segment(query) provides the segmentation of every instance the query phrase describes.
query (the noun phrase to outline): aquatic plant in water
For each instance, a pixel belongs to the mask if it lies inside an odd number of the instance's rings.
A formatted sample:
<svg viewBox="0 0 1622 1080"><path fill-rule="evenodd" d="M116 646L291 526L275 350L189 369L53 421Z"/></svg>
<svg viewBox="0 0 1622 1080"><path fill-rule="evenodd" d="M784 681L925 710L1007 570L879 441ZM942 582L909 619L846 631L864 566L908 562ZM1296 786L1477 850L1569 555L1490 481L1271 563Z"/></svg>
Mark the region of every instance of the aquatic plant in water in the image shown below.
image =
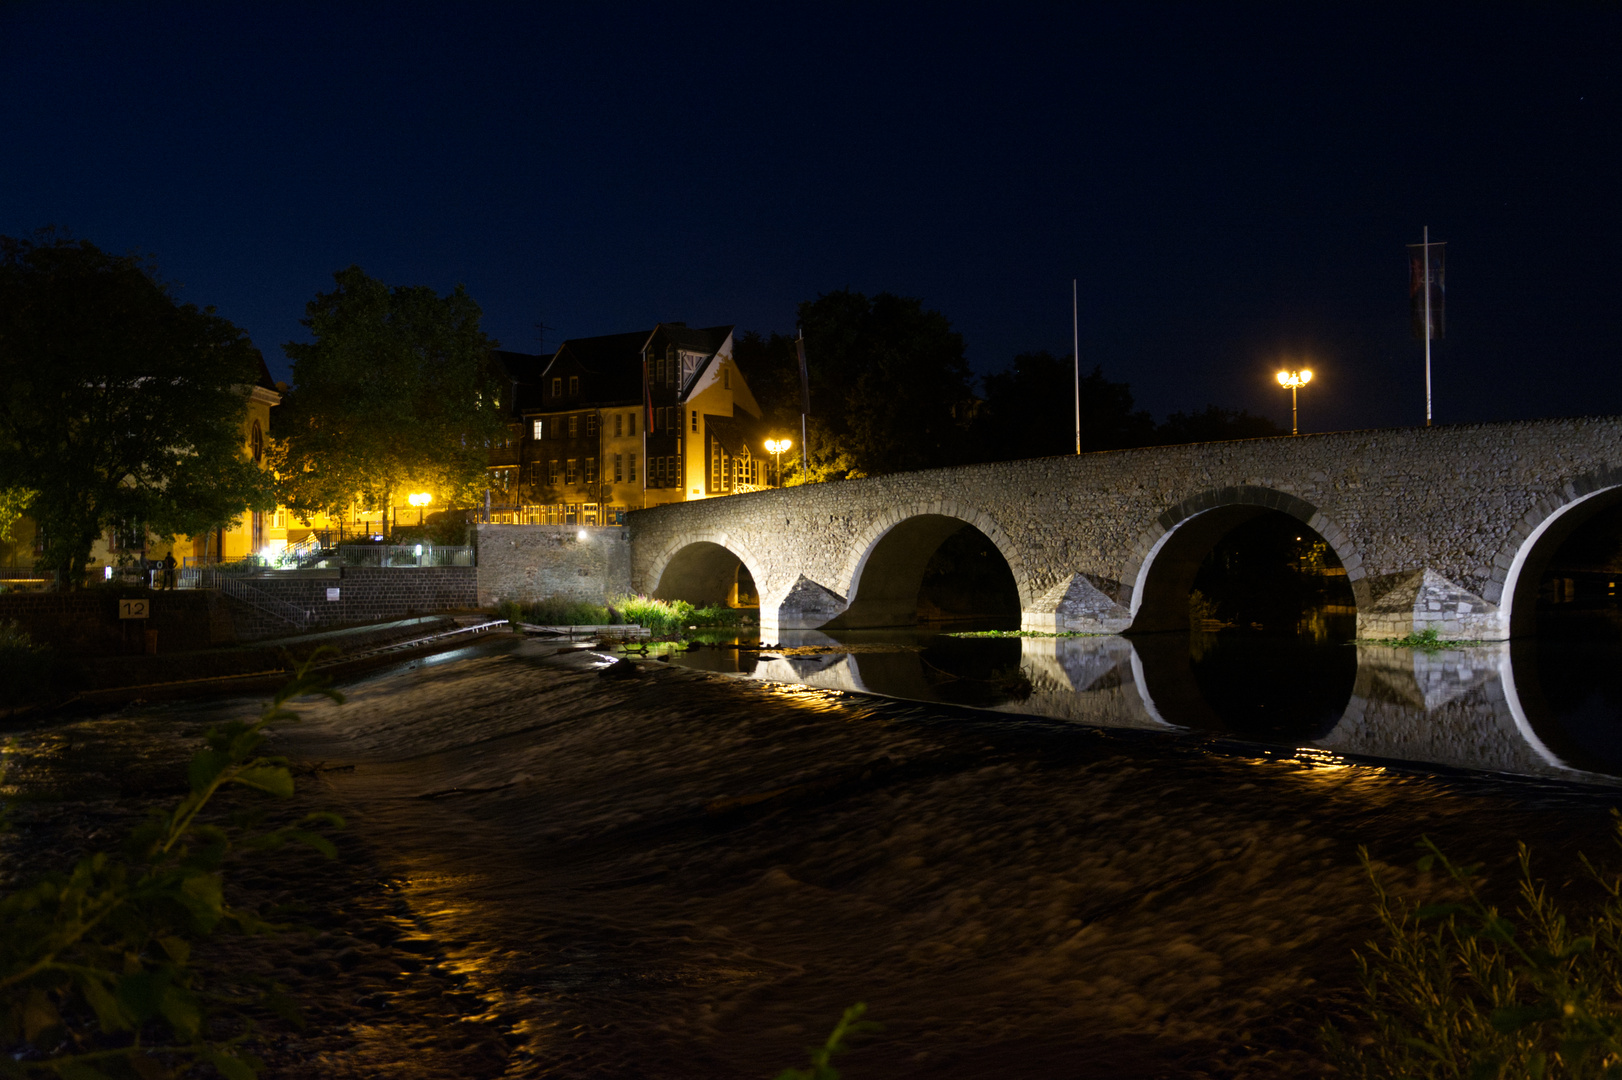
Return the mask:
<svg viewBox="0 0 1622 1080"><path fill-rule="evenodd" d="M1437 630L1431 628L1409 634L1400 638L1367 639L1361 643L1386 647L1416 649L1430 653L1457 648L1481 646L1489 643L1478 640L1440 640Z"/></svg>
<svg viewBox="0 0 1622 1080"><path fill-rule="evenodd" d="M1533 873L1529 848L1519 844L1519 902L1512 918L1481 898L1477 867L1455 864L1427 838L1419 870L1442 869L1451 897L1424 905L1391 895L1364 849L1360 853L1373 890L1382 933L1357 958L1364 995L1358 1032L1327 1026L1322 1033L1332 1059L1344 1075L1372 1080L1494 1080L1498 1078L1622 1078L1622 877L1602 875L1584 856L1582 862L1601 899L1582 915L1569 911Z"/></svg>
<svg viewBox="0 0 1622 1080"><path fill-rule="evenodd" d="M0 897L0 1077L51 1074L70 1080L95 1080L106 1077L178 1077L204 1065L230 1080L253 1078L262 1065L242 1045L254 1030L242 1009L250 1004L293 1018L297 1011L274 988L255 1001L226 1000L210 994L190 961L195 942L228 925L249 933L276 927L225 903L220 873L232 850L268 851L289 842L304 843L330 857L337 852L315 827L343 825L334 813L313 813L288 826L255 834L203 820L203 811L223 788L231 784L286 798L295 788L285 760L262 754L266 727L299 718L286 704L299 696L320 695L341 703L342 697L313 673L311 656L252 722L233 721L211 728L187 768L190 792L168 811L157 810L129 836L122 853L98 852L82 857L70 871L53 871Z"/></svg>

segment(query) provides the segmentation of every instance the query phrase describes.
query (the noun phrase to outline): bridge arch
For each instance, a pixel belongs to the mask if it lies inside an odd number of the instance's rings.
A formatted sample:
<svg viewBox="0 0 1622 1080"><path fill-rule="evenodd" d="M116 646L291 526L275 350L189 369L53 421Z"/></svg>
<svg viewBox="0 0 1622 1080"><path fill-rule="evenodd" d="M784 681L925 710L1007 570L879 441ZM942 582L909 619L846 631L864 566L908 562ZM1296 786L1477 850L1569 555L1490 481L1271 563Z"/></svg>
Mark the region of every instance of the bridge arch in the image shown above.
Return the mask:
<svg viewBox="0 0 1622 1080"><path fill-rule="evenodd" d="M1025 560L1019 548L993 518L978 509L948 498L892 507L880 514L853 542L839 581L839 589L848 599L848 607L834 624L847 627L890 626L916 621L918 596L929 559L945 540L966 525L975 528L987 538L1006 563L1015 581L1021 612L1030 607L1031 589Z"/></svg>
<svg viewBox="0 0 1622 1080"><path fill-rule="evenodd" d="M767 581L763 575L764 563L741 541L726 532L701 531L678 535L652 560L647 581L649 595L662 600L682 599L700 606L725 602L738 578L738 567L744 568L754 582L757 595L765 596Z"/></svg>
<svg viewBox="0 0 1622 1080"><path fill-rule="evenodd" d="M1499 605L1501 623L1510 637L1528 637L1536 632L1537 596L1543 574L1562 545L1596 516L1622 504L1622 468L1612 467L1575 478L1563 486L1558 495L1541 498L1528 513L1513 525L1496 558L1482 598Z"/></svg>
<svg viewBox="0 0 1622 1080"><path fill-rule="evenodd" d="M1352 545L1344 530L1315 506L1293 495L1262 486L1238 485L1203 492L1165 509L1140 537L1121 579L1131 584L1129 633L1188 629L1188 595L1203 559L1223 536L1246 522L1274 511L1296 519L1319 535L1330 547L1346 571L1356 605L1361 610L1368 606L1370 597L1361 555Z"/></svg>

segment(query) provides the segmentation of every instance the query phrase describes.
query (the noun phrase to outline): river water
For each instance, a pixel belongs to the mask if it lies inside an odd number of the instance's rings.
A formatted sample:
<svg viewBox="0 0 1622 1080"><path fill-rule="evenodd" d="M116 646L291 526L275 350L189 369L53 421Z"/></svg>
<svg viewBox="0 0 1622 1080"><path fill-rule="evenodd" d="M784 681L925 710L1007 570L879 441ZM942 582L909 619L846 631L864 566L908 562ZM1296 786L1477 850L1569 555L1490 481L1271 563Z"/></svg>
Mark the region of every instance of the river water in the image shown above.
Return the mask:
<svg viewBox="0 0 1622 1080"><path fill-rule="evenodd" d="M500 1030L508 1055L495 1075L563 1077L764 1077L803 1060L846 1006L860 999L885 1027L844 1062L846 1077L1295 1076L1319 1073L1317 1027L1349 1012L1356 998L1351 951L1370 934L1369 892L1355 853L1364 844L1400 888L1425 884L1411 864L1422 834L1504 876L1522 838L1553 866L1608 849L1614 756L1604 679L1585 690L1545 690L1560 664L1523 647L1495 646L1437 652L1237 638L957 638L925 630L758 642L744 635L667 648L610 671L619 654L530 641L452 653L352 686L348 704L309 706L305 723L279 736L290 755L320 763L318 798L346 812L442 964L478 1003L465 1020ZM383 1022L353 1031L360 1044L391 1040Z"/></svg>

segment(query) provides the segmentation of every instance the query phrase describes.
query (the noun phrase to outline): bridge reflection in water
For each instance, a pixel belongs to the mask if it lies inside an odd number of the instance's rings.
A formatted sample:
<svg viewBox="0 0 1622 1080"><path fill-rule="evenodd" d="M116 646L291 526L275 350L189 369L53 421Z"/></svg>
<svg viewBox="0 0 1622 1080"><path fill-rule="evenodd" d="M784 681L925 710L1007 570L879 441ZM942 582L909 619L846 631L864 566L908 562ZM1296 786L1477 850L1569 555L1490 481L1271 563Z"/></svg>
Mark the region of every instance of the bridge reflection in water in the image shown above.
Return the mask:
<svg viewBox="0 0 1622 1080"><path fill-rule="evenodd" d="M1622 696L1622 649L1615 640L1574 652L1572 641L1529 639L1428 652L1363 644L1191 634L1054 638L952 638L921 628L915 631L784 632L778 649L758 650L749 639L728 639L671 658L686 666L742 673L758 679L968 706L1077 723L1326 751L1341 755L1581 781L1609 782L1622 775L1622 740L1617 703Z"/></svg>

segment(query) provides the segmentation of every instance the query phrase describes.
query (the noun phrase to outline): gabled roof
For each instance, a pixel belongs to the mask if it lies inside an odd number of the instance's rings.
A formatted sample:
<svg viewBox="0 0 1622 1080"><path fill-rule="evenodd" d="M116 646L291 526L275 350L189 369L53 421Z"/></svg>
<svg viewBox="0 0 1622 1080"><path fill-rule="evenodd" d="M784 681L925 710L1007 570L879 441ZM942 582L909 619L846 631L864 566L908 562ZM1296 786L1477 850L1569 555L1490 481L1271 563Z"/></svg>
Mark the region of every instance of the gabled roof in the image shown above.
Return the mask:
<svg viewBox="0 0 1622 1080"><path fill-rule="evenodd" d="M681 350L705 354L706 361L697 367L701 373L732 332L733 326L693 328L671 323L658 323L650 330L565 340L542 373L542 378L550 377L554 366L561 370L572 362L591 376L585 397L571 404L570 408L607 403L636 402L642 401L643 359L649 348L659 352L666 343ZM541 408L538 383L533 408Z"/></svg>
<svg viewBox="0 0 1622 1080"><path fill-rule="evenodd" d="M525 408L539 407L541 402L543 373L553 358L553 354L529 354L503 350L492 350L491 357L498 378L505 378L514 388L514 397L507 412L516 419Z"/></svg>

